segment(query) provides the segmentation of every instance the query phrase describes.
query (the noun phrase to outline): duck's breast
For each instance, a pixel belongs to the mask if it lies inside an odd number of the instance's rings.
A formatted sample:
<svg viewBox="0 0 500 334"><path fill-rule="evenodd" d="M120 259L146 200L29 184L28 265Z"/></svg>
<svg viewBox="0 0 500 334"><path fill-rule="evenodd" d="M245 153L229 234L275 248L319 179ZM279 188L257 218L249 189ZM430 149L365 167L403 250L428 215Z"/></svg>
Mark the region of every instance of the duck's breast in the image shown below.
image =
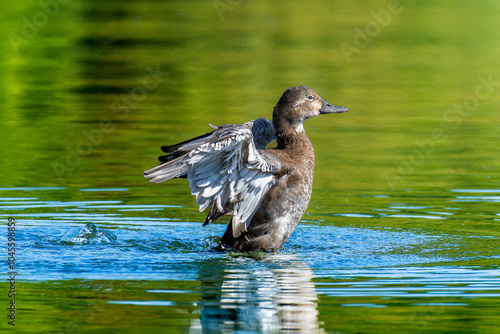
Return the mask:
<svg viewBox="0 0 500 334"><path fill-rule="evenodd" d="M294 158L290 160L290 155L285 151L278 151L277 153L283 166L283 175L279 176L278 180L266 194L260 208L253 217L249 227L249 233L255 237L262 236L266 236L270 243L267 248L280 248L283 244L290 236L296 227L307 207L311 196L314 170L314 153L302 161L298 160L297 152L293 152Z"/></svg>

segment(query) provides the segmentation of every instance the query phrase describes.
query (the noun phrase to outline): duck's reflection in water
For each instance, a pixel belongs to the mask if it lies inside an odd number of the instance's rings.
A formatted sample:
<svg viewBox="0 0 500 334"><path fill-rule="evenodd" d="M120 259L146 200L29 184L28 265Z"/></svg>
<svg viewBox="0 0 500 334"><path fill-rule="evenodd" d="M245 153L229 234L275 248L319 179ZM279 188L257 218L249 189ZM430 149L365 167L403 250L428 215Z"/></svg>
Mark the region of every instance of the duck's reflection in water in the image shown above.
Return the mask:
<svg viewBox="0 0 500 334"><path fill-rule="evenodd" d="M261 259L245 257L236 257L223 263L219 261L206 263L200 271L201 291L201 328L203 333L228 333L236 331L277 332L281 331L307 333L321 333L318 323L317 298L312 270L304 263L296 259L292 255L274 254L264 254ZM199 324L194 325L191 329L199 328Z"/></svg>

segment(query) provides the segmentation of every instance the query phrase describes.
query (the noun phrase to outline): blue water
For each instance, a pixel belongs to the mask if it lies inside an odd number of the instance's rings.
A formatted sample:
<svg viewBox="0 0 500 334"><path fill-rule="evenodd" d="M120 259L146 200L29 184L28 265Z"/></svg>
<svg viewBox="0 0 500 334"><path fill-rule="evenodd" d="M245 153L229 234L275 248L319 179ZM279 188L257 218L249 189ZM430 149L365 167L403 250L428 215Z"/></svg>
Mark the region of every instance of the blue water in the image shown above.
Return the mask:
<svg viewBox="0 0 500 334"><path fill-rule="evenodd" d="M37 284L44 282L72 289L84 289L96 303L102 302L115 313L131 307L128 312L138 312L149 307L160 308L170 318L174 311L188 315L180 324L164 326L195 332L210 329L217 332L232 331L268 332L288 330L298 332L319 332L337 327L330 321L346 310L345 317L355 317L355 310L404 310L404 320L424 312L425 326L413 320L407 324L410 330L425 331L433 328L457 310L500 304L500 274L498 248L498 238L492 235L467 236L422 228L461 215L461 206L447 206L463 199L459 191L452 192L444 202L421 206L409 197L402 199L379 195L369 197L380 201L371 208L350 207L330 213L318 203L303 219L283 249L277 252L244 254L214 250L225 229L225 222L201 227L203 215L195 212L183 219L188 208L181 205L155 204L127 204L140 189L117 188L87 189L57 188L2 189L0 199L1 219L5 221L10 217L16 220L16 269L18 282ZM352 223L360 219L368 223L373 218L377 223L401 219L406 224L420 224L415 228L406 229L386 226L363 227ZM112 238L72 239L88 223ZM121 281L120 286L139 287L140 294L130 294L114 286ZM5 222L0 229L0 242L7 242L7 227ZM55 307L65 307L72 299L62 298ZM454 321L446 326L453 329L458 323ZM481 193L471 199L484 200ZM321 319L329 319L324 326Z"/></svg>
<svg viewBox="0 0 500 334"><path fill-rule="evenodd" d="M198 276L197 263L210 259L225 259L229 254L213 251L225 229L225 224L214 224L204 227L198 222L183 221L174 217L153 218L146 216L148 212L160 212L166 208L181 207L161 204L153 205L127 205L118 200L51 201L43 200L42 190L54 189L23 189L30 193L30 197L1 197L2 218L13 217L16 221L19 250L19 277L28 280L87 279L140 279L151 280L168 278L183 279L194 279ZM415 253L415 248L426 249L437 247L447 247L457 241L451 236L419 234L389 229L368 229L349 227L342 227L305 220L299 226L283 250L267 255L271 260L274 256L292 258L313 270L397 266L447 261L451 258L435 255L430 251ZM63 242L64 238L72 229L82 227L91 222L101 229L113 232L117 236L117 241L85 244ZM84 192L96 190L79 189Z"/></svg>

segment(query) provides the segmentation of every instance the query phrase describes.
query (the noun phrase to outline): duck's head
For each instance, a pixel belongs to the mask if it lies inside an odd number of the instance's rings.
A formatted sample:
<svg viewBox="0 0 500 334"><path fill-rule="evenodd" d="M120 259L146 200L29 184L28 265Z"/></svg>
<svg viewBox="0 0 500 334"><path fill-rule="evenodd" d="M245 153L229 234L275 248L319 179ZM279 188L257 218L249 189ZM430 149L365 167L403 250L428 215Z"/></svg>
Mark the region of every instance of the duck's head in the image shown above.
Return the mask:
<svg viewBox="0 0 500 334"><path fill-rule="evenodd" d="M313 89L305 86L295 86L287 89L283 94L274 108L273 115L273 124L276 131L281 131L294 130L298 132L303 131L303 122L308 119L322 114L339 113L348 111L348 108L330 104L319 96Z"/></svg>

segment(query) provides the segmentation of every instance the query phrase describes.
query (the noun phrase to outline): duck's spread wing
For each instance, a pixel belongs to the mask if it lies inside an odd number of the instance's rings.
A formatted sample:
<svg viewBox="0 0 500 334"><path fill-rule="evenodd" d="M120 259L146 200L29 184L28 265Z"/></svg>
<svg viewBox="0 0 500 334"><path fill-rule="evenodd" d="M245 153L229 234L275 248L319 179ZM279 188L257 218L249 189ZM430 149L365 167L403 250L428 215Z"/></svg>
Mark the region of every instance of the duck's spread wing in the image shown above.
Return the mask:
<svg viewBox="0 0 500 334"><path fill-rule="evenodd" d="M266 119L262 118L245 123L251 130L253 135L255 145L257 149L264 149L271 142L276 139L276 134L272 122Z"/></svg>
<svg viewBox="0 0 500 334"><path fill-rule="evenodd" d="M247 124L235 124L220 126L213 132L181 144L169 151L167 146L161 149L172 154L163 158L164 163L144 172L144 176L148 178L153 182L159 183L176 177L187 176L192 193L196 197L196 201L200 208L200 212L205 210L208 206L212 206L206 222L210 222L225 214L230 214L232 218L233 237L237 237L244 231L262 202L264 195L276 181L274 175L280 167L279 161L268 154L262 154L257 150L252 132L252 127Z"/></svg>

